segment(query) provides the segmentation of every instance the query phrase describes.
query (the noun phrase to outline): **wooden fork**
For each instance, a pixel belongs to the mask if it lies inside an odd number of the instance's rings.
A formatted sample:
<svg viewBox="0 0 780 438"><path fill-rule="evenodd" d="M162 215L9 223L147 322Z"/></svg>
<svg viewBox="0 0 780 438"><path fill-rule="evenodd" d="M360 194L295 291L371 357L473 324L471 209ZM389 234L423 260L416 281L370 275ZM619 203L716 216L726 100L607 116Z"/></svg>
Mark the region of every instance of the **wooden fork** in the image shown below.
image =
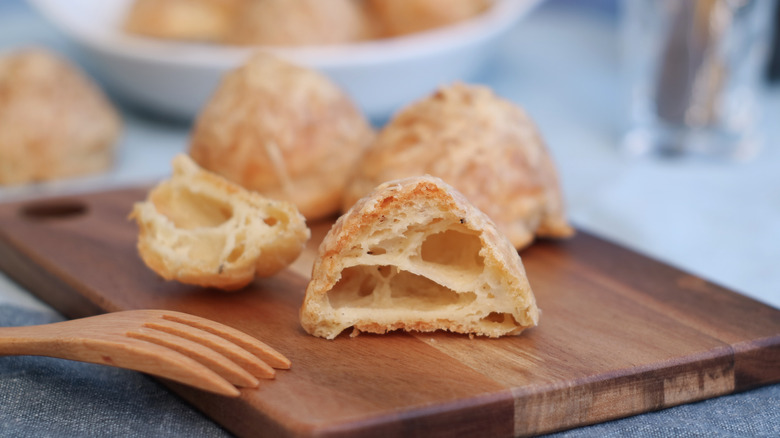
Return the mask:
<svg viewBox="0 0 780 438"><path fill-rule="evenodd" d="M107 365L139 371L176 381L219 394L236 397L241 393L236 387L259 387L259 379L274 379L276 369L289 369L291 364L287 358L259 340L228 326L203 318L179 312L158 310L131 310L42 325L0 328L0 355L32 355L53 357Z"/></svg>

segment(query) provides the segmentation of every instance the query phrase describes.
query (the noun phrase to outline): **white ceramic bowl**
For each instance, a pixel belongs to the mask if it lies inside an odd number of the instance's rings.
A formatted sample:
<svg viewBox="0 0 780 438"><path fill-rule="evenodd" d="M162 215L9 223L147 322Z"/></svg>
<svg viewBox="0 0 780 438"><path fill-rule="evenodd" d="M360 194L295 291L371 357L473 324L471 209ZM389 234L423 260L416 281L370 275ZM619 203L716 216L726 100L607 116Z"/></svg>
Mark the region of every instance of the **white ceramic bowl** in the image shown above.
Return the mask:
<svg viewBox="0 0 780 438"><path fill-rule="evenodd" d="M478 17L455 25L401 37L334 46L295 48L261 47L286 59L318 70L328 75L348 93L369 117L379 119L386 117L399 108L429 93L439 85L472 77L490 54L495 41L541 0L496 0L490 10ZM43 15L82 48L91 66L111 90L128 102L160 114L187 119L194 117L210 96L223 73L241 64L256 48L170 41L138 37L123 33L120 26L131 0L30 0Z"/></svg>

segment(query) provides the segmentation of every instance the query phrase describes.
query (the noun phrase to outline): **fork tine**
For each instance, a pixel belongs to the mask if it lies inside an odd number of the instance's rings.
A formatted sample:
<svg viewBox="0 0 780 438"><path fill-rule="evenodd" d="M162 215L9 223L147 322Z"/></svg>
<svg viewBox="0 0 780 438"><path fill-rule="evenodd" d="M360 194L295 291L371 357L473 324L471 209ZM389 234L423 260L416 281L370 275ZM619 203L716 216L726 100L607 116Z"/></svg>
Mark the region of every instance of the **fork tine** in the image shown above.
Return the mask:
<svg viewBox="0 0 780 438"><path fill-rule="evenodd" d="M186 324L164 320L157 322L148 322L143 326L181 337L203 345L223 355L249 372L256 377L267 379L273 379L275 376L275 370L270 366L259 358L248 351L224 338Z"/></svg>
<svg viewBox="0 0 780 438"><path fill-rule="evenodd" d="M236 397L240 395L240 391L232 384L212 370L197 361L178 352L154 343L133 339L126 339L121 342L110 342L110 351L97 354L92 358L82 358L78 360L129 369L161 377L224 396Z"/></svg>
<svg viewBox="0 0 780 438"><path fill-rule="evenodd" d="M199 343L151 328L144 327L129 331L125 335L131 338L149 342L171 349L202 364L236 386L256 388L260 384L257 379L238 365L219 353Z"/></svg>
<svg viewBox="0 0 780 438"><path fill-rule="evenodd" d="M288 369L292 366L290 360L276 350L259 340L229 326L203 318L179 312L164 312L161 317L166 320L176 322L194 327L211 333L226 339L240 346L254 355L260 358L269 365L274 368L281 369Z"/></svg>

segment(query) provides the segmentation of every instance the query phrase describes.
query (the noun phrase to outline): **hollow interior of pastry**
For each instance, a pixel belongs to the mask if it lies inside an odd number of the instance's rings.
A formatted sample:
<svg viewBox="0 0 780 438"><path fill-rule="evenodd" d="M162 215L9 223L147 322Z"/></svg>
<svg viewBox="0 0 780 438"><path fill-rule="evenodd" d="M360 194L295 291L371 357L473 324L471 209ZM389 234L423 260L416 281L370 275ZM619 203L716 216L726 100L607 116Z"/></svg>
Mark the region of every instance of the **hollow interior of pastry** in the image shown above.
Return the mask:
<svg viewBox="0 0 780 438"><path fill-rule="evenodd" d="M199 261L212 265L226 262L231 263L239 259L244 252L241 236L235 236L236 245L232 247L227 257L223 254L227 241L231 234L219 228L234 218L234 210L230 203L205 194L193 191L185 186L169 184L163 184L151 194L150 199L158 213L166 217L174 225L174 235L170 236L172 249L185 252L190 259Z"/></svg>
<svg viewBox="0 0 780 438"><path fill-rule="evenodd" d="M353 321L359 329L360 321L389 325L397 328L423 321L449 329L458 324L487 329L513 328L519 325L511 313L514 306L505 293L493 293L502 286L498 280L492 278L485 264L482 243L478 233L461 224L457 219L448 221L438 217L433 223L400 229L392 223L375 231L369 238L351 249L347 268L342 271L341 278L328 293L329 304L347 320Z"/></svg>
<svg viewBox="0 0 780 438"><path fill-rule="evenodd" d="M168 184L159 185L150 195L150 199L158 213L166 217L172 225L172 235L165 237L166 244L175 251L184 253L192 260L197 260L210 265L220 265L237 262L245 253L249 221L255 222L250 217L242 225L233 204L217 197L190 189L186 184ZM284 211L269 205L261 212L263 217L259 219L268 227L283 226L291 220Z"/></svg>
<svg viewBox="0 0 780 438"><path fill-rule="evenodd" d="M189 230L206 227L217 227L226 222L233 216L233 207L228 203L201 193L194 192L185 187L177 187L170 185L163 185L150 196L152 202L159 213L165 216L178 228L184 230Z"/></svg>

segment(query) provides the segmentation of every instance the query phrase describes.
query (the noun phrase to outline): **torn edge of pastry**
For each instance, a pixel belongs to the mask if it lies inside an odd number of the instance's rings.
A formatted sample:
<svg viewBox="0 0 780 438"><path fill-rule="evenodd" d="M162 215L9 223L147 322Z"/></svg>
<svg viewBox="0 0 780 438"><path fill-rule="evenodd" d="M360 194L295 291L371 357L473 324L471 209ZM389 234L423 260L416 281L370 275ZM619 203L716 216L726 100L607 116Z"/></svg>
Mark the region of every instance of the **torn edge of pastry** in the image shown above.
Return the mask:
<svg viewBox="0 0 780 438"><path fill-rule="evenodd" d="M509 240L497 230L493 222L462 195L439 178L426 175L387 182L377 187L374 192L360 200L336 222L321 244L300 313L301 324L308 333L331 340L350 326L358 332L383 333L399 329L425 332L439 330L492 337L517 334L537 324L540 313L519 255Z"/></svg>
<svg viewBox="0 0 780 438"><path fill-rule="evenodd" d="M163 278L189 284L226 290L237 290L249 284L254 278L271 276L292 263L301 253L310 234L303 217L292 203L270 199L245 189L201 168L185 154L179 154L172 160L173 173L171 178L161 182L150 191L146 201L135 204L130 217L139 225L138 251L145 264Z"/></svg>

